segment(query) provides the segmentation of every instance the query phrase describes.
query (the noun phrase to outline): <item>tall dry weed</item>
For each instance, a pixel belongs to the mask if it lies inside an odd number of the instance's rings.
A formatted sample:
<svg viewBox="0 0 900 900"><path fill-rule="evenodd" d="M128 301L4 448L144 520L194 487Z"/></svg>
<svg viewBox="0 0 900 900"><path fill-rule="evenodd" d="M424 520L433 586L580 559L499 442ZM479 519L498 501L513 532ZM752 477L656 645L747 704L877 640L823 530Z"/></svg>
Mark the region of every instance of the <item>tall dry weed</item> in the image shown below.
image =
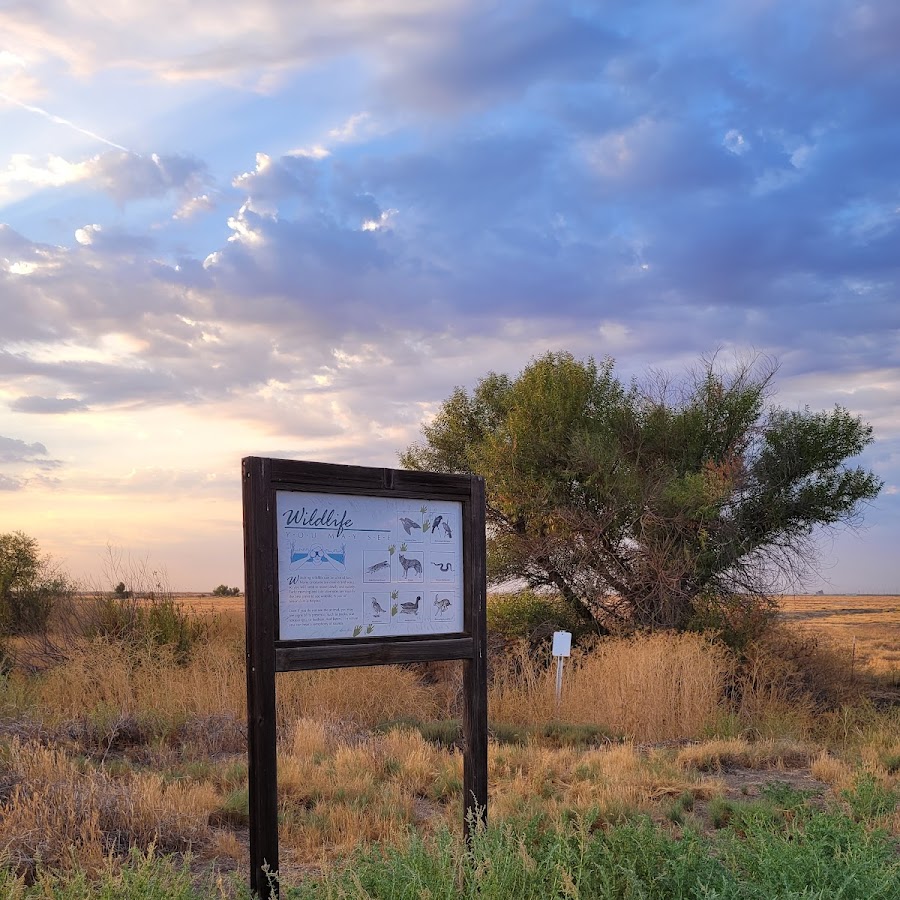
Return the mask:
<svg viewBox="0 0 900 900"><path fill-rule="evenodd" d="M109 853L123 853L132 847L147 848L153 845L163 852L182 851L208 837L208 818L218 801L216 791L208 784L168 783L157 773L141 773L115 779L102 769L83 768L61 750L30 741L12 740L3 753L0 769L9 794L0 808L0 857L19 871L30 872L40 865L50 868L63 868L72 864L92 870L103 868Z"/></svg>
<svg viewBox="0 0 900 900"><path fill-rule="evenodd" d="M216 717L242 722L246 716L246 680L244 651L230 639L210 642L196 648L190 660L182 665L168 647L138 648L116 641L101 638L72 653L67 661L39 676L30 698L42 719L50 725L86 718L102 729L131 718L168 734L192 720ZM437 710L437 695L421 682L413 670L389 666L372 669L356 668L278 674L276 694L278 720L285 726L296 720L312 717L348 720L363 726L405 717L427 717Z"/></svg>
<svg viewBox="0 0 900 900"><path fill-rule="evenodd" d="M405 718L430 718L437 710L437 698L412 669L394 666L381 666L302 672L282 673L277 676L276 693L277 713L280 721L286 723L302 718L316 716L353 721L361 725L372 725L382 722Z"/></svg>
<svg viewBox="0 0 900 900"><path fill-rule="evenodd" d="M602 641L591 652L571 661L565 675L559 709L555 706L555 669L539 665L525 649L495 668L489 696L489 709L492 720L520 724L532 724L555 720L571 723L593 723L640 741L658 741L697 736L716 715L731 666L725 647L696 634L677 635L665 633Z"/></svg>

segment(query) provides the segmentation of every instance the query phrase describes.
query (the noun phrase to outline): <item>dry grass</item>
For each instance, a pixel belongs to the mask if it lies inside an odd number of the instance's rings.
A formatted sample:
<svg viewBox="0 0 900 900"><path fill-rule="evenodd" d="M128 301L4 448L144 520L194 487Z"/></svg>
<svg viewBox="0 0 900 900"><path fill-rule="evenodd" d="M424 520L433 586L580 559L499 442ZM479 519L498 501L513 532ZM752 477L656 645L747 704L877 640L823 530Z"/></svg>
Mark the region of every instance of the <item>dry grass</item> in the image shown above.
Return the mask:
<svg viewBox="0 0 900 900"><path fill-rule="evenodd" d="M62 867L76 860L87 869L100 869L111 852L122 853L133 846L145 849L152 844L162 852L184 850L206 836L209 815L219 801L215 791L207 784L166 783L161 775L152 772L136 773L128 777L114 778L101 769L84 768L60 749L14 739L3 749L2 778L6 795L0 811L0 858L6 859L18 870L28 872L39 863L49 867Z"/></svg>
<svg viewBox="0 0 900 900"><path fill-rule="evenodd" d="M717 714L730 666L725 648L699 635L658 634L627 639L609 639L597 645L590 653L574 659L565 675L560 709L555 707L555 668L540 667L524 648L496 668L489 695L489 709L492 720L526 725L556 720L569 723L592 723L639 741L659 741L698 736Z"/></svg>
<svg viewBox="0 0 900 900"><path fill-rule="evenodd" d="M72 650L68 661L37 676L15 675L0 682L0 710L16 721L0 733L0 853L23 872L39 865L103 867L129 846L179 850L191 845L206 858L225 857L245 863L246 846L234 826L246 823L245 698L242 598L193 598L194 604L215 603L207 641L182 665L167 651L128 648L107 639ZM656 635L604 641L567 664L562 705L554 707L555 668L539 665L526 650L491 664L490 715L494 725L594 724L629 741L587 750L553 747L541 737L513 745L489 744L491 816L565 816L592 811L600 824L642 811L663 819L677 798L711 799L726 790L718 774L731 766L779 771L802 766L839 792L851 789L863 771L888 790L896 788L900 763L900 717L850 703L819 715L795 669L779 660L777 647L761 648L744 674L739 706L724 700L726 684L734 684L732 662L722 646L698 635ZM286 864L322 864L367 841L399 842L411 827L427 833L446 823L458 829L462 811L462 758L458 751L439 748L408 727L377 734L371 727L389 721L452 717L459 677L458 665L441 668L381 667L278 675L280 840ZM827 656L813 660L826 675L843 657ZM707 743L671 746L713 734Z"/></svg>
<svg viewBox="0 0 900 900"><path fill-rule="evenodd" d="M825 637L844 654L861 673L867 673L894 685L900 685L900 595L865 596L837 595L787 595L780 599L785 619L797 625L800 629Z"/></svg>
<svg viewBox="0 0 900 900"><path fill-rule="evenodd" d="M98 640L71 654L68 661L33 680L30 692L22 689L22 678L5 695L6 704L30 703L47 724L53 725L80 717L111 726L125 719L161 724L172 729L196 717L227 716L242 722L246 715L246 678L243 651L219 640L198 648L187 665L179 665L164 648L136 650L108 640ZM394 667L378 667L281 674L277 679L277 711L282 724L315 714L369 725L406 716L425 716L439 712L431 694L411 670Z"/></svg>
<svg viewBox="0 0 900 900"><path fill-rule="evenodd" d="M683 768L701 771L720 771L727 766L737 766L753 769L793 769L808 766L816 751L808 745L791 739L770 739L751 742L742 738L712 739L711 740L686 746L679 750L676 756L676 764Z"/></svg>
<svg viewBox="0 0 900 900"><path fill-rule="evenodd" d="M722 792L722 782L685 771L674 763L670 752L657 750L642 752L632 744L623 744L585 752L572 749L557 750L535 746L502 747L492 743L489 749L492 815L501 817L543 815L553 818L567 815L574 811L582 814L593 812L600 821L613 822L638 812L658 812L658 802L689 793L700 800Z"/></svg>

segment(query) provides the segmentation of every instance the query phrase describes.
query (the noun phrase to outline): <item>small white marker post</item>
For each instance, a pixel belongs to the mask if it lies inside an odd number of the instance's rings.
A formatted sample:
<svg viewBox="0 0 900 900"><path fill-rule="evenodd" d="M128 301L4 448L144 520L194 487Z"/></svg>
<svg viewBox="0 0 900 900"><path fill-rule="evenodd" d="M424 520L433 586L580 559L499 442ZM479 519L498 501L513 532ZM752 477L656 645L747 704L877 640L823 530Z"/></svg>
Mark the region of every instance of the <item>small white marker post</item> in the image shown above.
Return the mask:
<svg viewBox="0 0 900 900"><path fill-rule="evenodd" d="M561 700L562 680L564 661L565 658L571 656L571 645L572 633L564 631L557 631L553 635L552 655L557 659L556 682L556 707L558 712Z"/></svg>

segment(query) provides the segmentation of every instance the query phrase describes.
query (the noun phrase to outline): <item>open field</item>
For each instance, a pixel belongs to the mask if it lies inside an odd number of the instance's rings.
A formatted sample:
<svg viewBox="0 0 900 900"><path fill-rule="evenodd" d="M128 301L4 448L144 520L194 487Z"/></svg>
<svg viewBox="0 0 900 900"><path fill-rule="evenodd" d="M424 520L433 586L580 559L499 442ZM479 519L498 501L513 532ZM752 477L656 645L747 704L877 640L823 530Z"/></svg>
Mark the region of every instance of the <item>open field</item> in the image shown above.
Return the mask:
<svg viewBox="0 0 900 900"><path fill-rule="evenodd" d="M783 618L804 631L824 636L831 644L849 656L861 672L868 672L895 686L900 686L900 595L795 595L782 597Z"/></svg>
<svg viewBox="0 0 900 900"><path fill-rule="evenodd" d="M567 666L562 705L553 704L554 672L522 647L491 658L490 830L472 857L461 852L461 757L459 748L457 664L295 673L278 676L280 838L284 881L301 897L555 897L780 896L777 886L815 877L822 895L896 900L900 866L900 708L867 704L859 680L840 670L850 657L803 648L801 664L814 674L804 680L794 663L762 650L741 667L724 648L703 635L656 635L603 641ZM0 682L0 866L0 896L80 899L94 896L152 898L246 897L247 799L243 598L178 597L203 626L188 654L105 638L69 647L66 658L31 674L14 670ZM834 620L896 628L896 598L818 598L787 598L785 617L805 630ZM806 692L808 681L835 683L831 698ZM851 855L834 864L834 840ZM840 888L852 870L855 894ZM420 885L415 894L399 890L407 882ZM858 660L862 666L864 639L857 636ZM746 893L766 883L768 893Z"/></svg>

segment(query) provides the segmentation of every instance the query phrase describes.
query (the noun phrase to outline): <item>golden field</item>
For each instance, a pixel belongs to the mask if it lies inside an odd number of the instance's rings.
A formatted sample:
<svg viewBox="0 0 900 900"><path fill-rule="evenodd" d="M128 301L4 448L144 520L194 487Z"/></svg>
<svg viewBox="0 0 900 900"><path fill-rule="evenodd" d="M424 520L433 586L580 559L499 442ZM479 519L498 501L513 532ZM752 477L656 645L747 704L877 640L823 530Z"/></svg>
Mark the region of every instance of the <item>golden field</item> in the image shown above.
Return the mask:
<svg viewBox="0 0 900 900"><path fill-rule="evenodd" d="M852 665L857 666L861 672L868 672L896 686L900 686L900 595L788 595L781 599L783 618L803 631L820 635L843 653L849 655Z"/></svg>

